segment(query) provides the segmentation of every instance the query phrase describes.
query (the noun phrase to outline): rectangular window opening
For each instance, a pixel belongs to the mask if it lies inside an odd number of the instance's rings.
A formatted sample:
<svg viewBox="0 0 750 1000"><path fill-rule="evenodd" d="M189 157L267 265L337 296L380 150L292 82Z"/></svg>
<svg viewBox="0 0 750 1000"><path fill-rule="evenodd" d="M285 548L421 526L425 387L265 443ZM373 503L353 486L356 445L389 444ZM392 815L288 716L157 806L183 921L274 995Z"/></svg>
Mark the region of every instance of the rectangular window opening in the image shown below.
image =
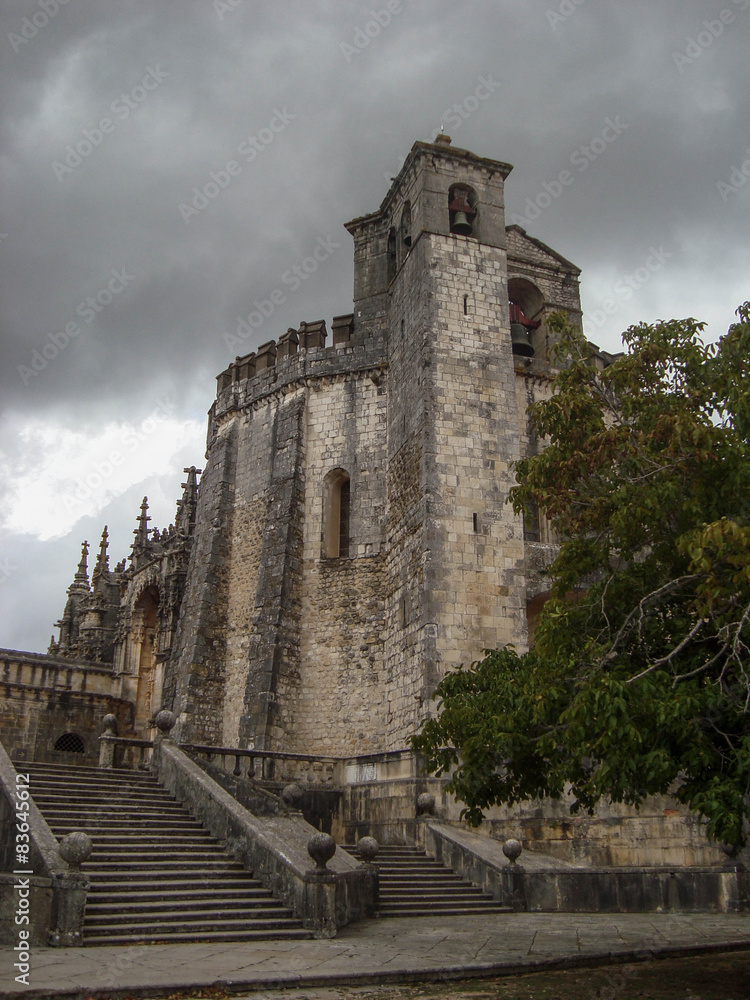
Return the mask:
<svg viewBox="0 0 750 1000"><path fill-rule="evenodd" d="M474 533L478 533L478 514L474 512L473 517L473 529Z"/></svg>

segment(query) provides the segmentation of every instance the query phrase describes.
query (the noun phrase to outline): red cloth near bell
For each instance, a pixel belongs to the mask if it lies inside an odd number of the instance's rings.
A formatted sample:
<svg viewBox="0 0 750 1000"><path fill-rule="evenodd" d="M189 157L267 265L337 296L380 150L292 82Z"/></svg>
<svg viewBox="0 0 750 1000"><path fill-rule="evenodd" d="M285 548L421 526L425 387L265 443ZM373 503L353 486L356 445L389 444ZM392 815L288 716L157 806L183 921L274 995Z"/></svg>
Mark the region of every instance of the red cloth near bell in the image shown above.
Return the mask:
<svg viewBox="0 0 750 1000"><path fill-rule="evenodd" d="M541 320L533 321L528 319L524 314L520 306L510 301L510 322L513 323L515 322L520 323L530 330L536 329L540 326Z"/></svg>

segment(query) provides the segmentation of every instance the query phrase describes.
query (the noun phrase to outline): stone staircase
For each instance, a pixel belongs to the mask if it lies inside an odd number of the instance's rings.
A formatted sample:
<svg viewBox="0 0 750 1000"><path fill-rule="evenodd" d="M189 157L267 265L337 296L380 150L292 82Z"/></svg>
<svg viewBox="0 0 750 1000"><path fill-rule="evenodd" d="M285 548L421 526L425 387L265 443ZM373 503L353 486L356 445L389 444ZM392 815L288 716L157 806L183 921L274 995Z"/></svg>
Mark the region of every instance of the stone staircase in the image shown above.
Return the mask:
<svg viewBox="0 0 750 1000"><path fill-rule="evenodd" d="M497 902L493 897L415 847L406 845L394 846L381 846L375 861L380 871L380 917L460 915L474 915L484 913L512 912L510 908ZM344 848L356 857L356 847L348 846Z"/></svg>
<svg viewBox="0 0 750 1000"><path fill-rule="evenodd" d="M31 795L57 839L81 829L91 837L94 852L82 868L91 878L85 914L83 934L85 945L151 942L240 941L313 937L311 933L228 853L224 844L216 839L147 772L97 769L93 767L30 763L23 766L30 774Z"/></svg>

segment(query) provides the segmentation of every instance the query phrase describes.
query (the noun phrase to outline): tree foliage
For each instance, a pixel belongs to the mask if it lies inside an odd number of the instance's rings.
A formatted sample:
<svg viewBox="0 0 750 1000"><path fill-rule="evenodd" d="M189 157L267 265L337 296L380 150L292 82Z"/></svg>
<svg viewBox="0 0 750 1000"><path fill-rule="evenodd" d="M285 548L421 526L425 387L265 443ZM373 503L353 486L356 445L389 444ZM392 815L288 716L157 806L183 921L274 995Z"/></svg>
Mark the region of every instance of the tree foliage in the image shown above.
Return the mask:
<svg viewBox="0 0 750 1000"><path fill-rule="evenodd" d="M445 677L437 689L438 712L412 740L432 773L451 772L450 788L466 805L465 818L477 824L488 806L572 792L574 809L592 810L601 797L637 806L647 795L670 791L706 820L710 837L738 846L745 842L750 806L750 302L738 309L739 320L717 344L702 344L703 325L691 319L631 327L624 336L627 351L601 372L594 365L590 345L558 315L560 366L551 398L532 406L531 420L546 445L538 455L520 461L510 499L517 514L535 506L548 517L561 545L550 571L550 598L541 614L534 650L521 656L507 647Z"/></svg>

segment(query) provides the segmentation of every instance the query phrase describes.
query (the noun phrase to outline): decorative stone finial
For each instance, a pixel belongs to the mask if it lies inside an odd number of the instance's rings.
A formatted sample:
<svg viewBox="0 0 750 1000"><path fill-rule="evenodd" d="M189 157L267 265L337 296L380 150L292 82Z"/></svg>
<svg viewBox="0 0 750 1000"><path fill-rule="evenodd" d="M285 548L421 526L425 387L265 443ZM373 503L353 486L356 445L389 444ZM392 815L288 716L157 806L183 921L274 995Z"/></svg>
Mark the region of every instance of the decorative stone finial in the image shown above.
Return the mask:
<svg viewBox="0 0 750 1000"><path fill-rule="evenodd" d="M284 786L281 792L281 798L287 807L294 809L298 809L305 794L303 788L298 784L293 782Z"/></svg>
<svg viewBox="0 0 750 1000"><path fill-rule="evenodd" d="M307 847L308 853L315 862L317 871L327 871L326 864L334 855L336 851L336 844L333 838L329 834L321 833L316 833L309 839Z"/></svg>
<svg viewBox="0 0 750 1000"><path fill-rule="evenodd" d="M434 814L435 808L435 796L427 792L422 792L417 798L417 811L418 815L423 814Z"/></svg>
<svg viewBox="0 0 750 1000"><path fill-rule="evenodd" d="M89 836L83 832L71 832L60 841L59 850L60 855L72 870L79 870L82 863L86 861L91 855L93 848L92 842Z"/></svg>
<svg viewBox="0 0 750 1000"><path fill-rule="evenodd" d="M163 735L167 736L176 723L176 717L174 713L169 710L163 709L157 713L154 720L155 724Z"/></svg>
<svg viewBox="0 0 750 1000"><path fill-rule="evenodd" d="M379 851L379 845L376 839L370 836L365 836L357 841L357 854L365 864L372 864L374 861Z"/></svg>
<svg viewBox="0 0 750 1000"><path fill-rule="evenodd" d="M117 720L115 715L111 714L107 714L103 718L104 731L103 735L111 736L115 736L117 732Z"/></svg>
<svg viewBox="0 0 750 1000"><path fill-rule="evenodd" d="M503 845L502 849L504 854L508 859L511 864L515 864L523 849L521 843L515 839L508 839Z"/></svg>

